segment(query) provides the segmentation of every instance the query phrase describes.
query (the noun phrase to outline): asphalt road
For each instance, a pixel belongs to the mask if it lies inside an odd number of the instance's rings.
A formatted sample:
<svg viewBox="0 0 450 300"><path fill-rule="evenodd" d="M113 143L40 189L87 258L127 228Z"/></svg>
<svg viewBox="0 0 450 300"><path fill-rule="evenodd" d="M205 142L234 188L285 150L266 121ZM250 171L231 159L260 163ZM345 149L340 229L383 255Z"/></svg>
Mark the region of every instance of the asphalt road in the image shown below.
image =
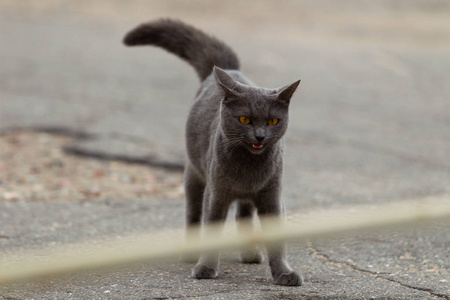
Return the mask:
<svg viewBox="0 0 450 300"><path fill-rule="evenodd" d="M44 1L23 5L7 1L0 5L0 131L22 128L81 133L91 138L76 140L69 150L75 153L144 161L151 165L182 168L184 156L184 125L189 107L198 86L197 77L187 64L161 50L150 48L126 48L120 43L124 33L142 21L168 16L182 19L224 39L240 56L244 72L260 86L277 87L302 78L301 86L292 103L289 132L286 137L286 157L284 198L289 211L303 211L418 198L429 195L444 196L450 194L450 72L450 5L444 1L408 1L365 3L347 0L335 4L324 1L286 1L281 5L263 1L258 4L234 2L214 3L200 1L167 3L155 1L152 5L141 2L98 1L94 4L56 4ZM196 281L189 278L189 266L177 262L145 267L138 271L116 272L48 283L3 289L0 294L5 299L66 299L114 298L155 299L197 297L204 299L296 299L300 298L325 299L345 298L448 299L450 292L450 228L448 223L402 231L346 238L310 245L292 244L289 257L295 267L303 271L306 281L302 288L275 287L268 280L267 266L240 266L233 255L222 264L221 280ZM183 201L137 201L125 199L117 202L87 203L0 203L0 234L10 238L0 239L0 246L6 251L111 236L118 236L160 228L176 228L182 225Z"/></svg>

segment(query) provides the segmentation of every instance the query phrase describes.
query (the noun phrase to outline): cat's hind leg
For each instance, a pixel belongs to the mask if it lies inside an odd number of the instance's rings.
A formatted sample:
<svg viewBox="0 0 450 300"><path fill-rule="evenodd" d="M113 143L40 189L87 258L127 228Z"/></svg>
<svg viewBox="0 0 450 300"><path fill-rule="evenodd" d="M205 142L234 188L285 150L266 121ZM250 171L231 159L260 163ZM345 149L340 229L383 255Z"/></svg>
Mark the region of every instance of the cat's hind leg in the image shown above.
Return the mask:
<svg viewBox="0 0 450 300"><path fill-rule="evenodd" d="M253 214L255 210L253 203L243 201L239 201L237 204L236 219L238 230L243 230L243 223L251 222L253 218ZM240 260L242 263L257 264L262 263L263 257L260 251L255 247L248 247L240 249Z"/></svg>
<svg viewBox="0 0 450 300"><path fill-rule="evenodd" d="M186 241L198 239L200 238L200 233L199 229L201 224L202 214L203 197L204 193L205 185L199 176L193 168L188 163L185 169L184 181L186 200ZM188 263L194 263L198 261L199 255L186 255L181 257L181 260Z"/></svg>

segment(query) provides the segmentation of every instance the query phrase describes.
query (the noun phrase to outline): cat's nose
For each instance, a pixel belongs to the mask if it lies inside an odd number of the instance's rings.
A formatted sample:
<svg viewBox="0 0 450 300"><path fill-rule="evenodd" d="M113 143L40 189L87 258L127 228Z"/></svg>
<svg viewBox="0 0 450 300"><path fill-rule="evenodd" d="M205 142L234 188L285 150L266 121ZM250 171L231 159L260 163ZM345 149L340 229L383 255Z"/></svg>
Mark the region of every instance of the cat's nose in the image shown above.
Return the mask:
<svg viewBox="0 0 450 300"><path fill-rule="evenodd" d="M265 138L265 136L258 135L254 137L256 138L258 142L262 142Z"/></svg>

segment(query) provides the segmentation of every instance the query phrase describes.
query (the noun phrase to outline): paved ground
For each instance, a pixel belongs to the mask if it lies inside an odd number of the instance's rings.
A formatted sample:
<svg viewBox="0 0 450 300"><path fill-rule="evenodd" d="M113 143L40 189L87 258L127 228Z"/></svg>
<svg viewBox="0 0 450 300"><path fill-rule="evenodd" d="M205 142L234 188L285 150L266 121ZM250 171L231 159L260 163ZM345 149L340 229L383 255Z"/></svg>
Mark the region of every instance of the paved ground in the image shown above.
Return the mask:
<svg viewBox="0 0 450 300"><path fill-rule="evenodd" d="M445 1L379 1L372 3L346 0L335 4L327 1L286 1L282 5L263 0L258 5L233 1L211 4L205 1L175 2L134 2L104 1L56 4L50 1L19 3L4 0L0 5L0 130L4 132L17 128L52 131L78 136L66 150L71 153L126 159L164 167L176 172L182 167L184 142L183 129L189 105L198 86L197 78L189 66L160 50L147 48L131 49L123 47L120 42L124 33L139 22L164 16L181 18L226 40L240 55L244 72L261 86L276 87L301 78L302 84L293 102L287 144L284 198L290 211L305 211L415 198L427 195L446 195L450 193L450 101L450 5ZM240 266L233 255L222 264L222 278L214 281L195 281L187 277L191 266L172 262L135 271L94 274L85 278L72 278L44 285L7 288L0 292L2 298L74 298L168 298L172 297L289 299L380 298L407 299L450 298L450 229L448 224L435 224L430 227L356 237L305 245L292 244L289 258L305 275L306 285L295 289L272 286L268 280L267 266ZM160 228L175 228L182 225L182 198L139 200L130 198L116 200L32 202L28 199L1 202L0 246L7 251L108 236L117 236Z"/></svg>

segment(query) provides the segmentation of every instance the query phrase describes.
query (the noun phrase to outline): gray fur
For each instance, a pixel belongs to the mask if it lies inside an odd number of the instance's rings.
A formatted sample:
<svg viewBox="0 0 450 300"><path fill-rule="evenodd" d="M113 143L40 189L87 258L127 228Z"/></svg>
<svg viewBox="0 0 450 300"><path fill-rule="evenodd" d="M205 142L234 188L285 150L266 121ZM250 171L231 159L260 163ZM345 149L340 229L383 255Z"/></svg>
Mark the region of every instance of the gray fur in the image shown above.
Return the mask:
<svg viewBox="0 0 450 300"><path fill-rule="evenodd" d="M171 46L176 40L185 41L190 39L184 35L201 37L200 40L189 40L198 44L191 45L180 54L177 49L172 47L168 50L189 61L199 74L209 74L202 83L188 117L186 135L188 160L185 171L186 210L187 226L215 223L223 224L227 215L230 204L234 201L238 201L237 220L252 218L255 211L261 216L280 216L280 222L284 222L284 206L281 199L283 158L282 138L288 127L288 110L290 100L300 81L278 89L269 89L257 87L238 70L238 64L234 70L223 70L217 67L211 68L208 72L204 69L211 63L201 64L201 58L207 59L213 57L224 63L219 54L226 52L227 57L237 57L228 47L194 28L183 23L164 20L169 26L161 26L161 21L146 24L131 32L127 36L138 36L147 44L155 44L150 37L142 33L142 27L154 28L153 24L159 24L157 36L171 36ZM302 284L302 277L290 268L286 260L286 246L283 245L268 249L270 270L276 284L297 286ZM218 252L209 252L202 255L192 271L192 276L199 279L210 279L218 276L219 256ZM263 259L256 247L241 251L241 261L245 263L260 263ZM211 43L221 46L217 49L212 46L200 53L185 53ZM238 120L242 116L250 118L252 123L245 125ZM274 118L279 118L278 124L271 126L267 122ZM190 57L195 57L195 62L190 61ZM260 142L265 145L259 150ZM158 45L164 47L164 43Z"/></svg>
<svg viewBox="0 0 450 300"><path fill-rule="evenodd" d="M178 21L166 19L156 21L142 24L127 34L124 39L124 44L129 46L144 45L152 45L161 47L185 60L194 67L201 80L204 80L211 72L214 65L226 69L239 69L239 61L236 55L227 45L216 39L191 26Z"/></svg>

